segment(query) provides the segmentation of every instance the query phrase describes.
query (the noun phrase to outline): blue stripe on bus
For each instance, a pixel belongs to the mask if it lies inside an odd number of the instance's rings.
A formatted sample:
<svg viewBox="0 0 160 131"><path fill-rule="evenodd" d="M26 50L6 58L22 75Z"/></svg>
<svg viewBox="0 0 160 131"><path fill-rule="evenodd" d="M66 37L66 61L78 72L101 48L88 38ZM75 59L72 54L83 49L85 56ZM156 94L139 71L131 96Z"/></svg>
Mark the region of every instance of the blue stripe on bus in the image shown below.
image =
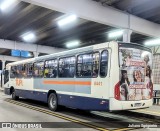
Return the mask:
<svg viewBox="0 0 160 131"><path fill-rule="evenodd" d="M102 99L87 97L77 96L71 95L57 94L58 98L58 101L59 105L64 105L64 106L78 109L87 110L95 110L99 111L104 110L102 111L106 110L109 110L109 100L107 99ZM15 92L16 90L16 95L24 98L36 100L41 101L47 103L47 94L49 93L45 92L33 91L28 90L24 90L16 89ZM7 88L4 90L8 90ZM6 93L7 95L7 92Z"/></svg>

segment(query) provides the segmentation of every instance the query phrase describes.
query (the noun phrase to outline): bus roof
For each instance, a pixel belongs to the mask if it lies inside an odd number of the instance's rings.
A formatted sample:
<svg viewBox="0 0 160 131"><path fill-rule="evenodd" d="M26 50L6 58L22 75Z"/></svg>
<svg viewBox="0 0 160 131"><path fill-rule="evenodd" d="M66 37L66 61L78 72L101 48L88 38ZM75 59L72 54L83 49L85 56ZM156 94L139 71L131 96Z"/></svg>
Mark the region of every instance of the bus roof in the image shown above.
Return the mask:
<svg viewBox="0 0 160 131"><path fill-rule="evenodd" d="M54 57L58 57L56 56L60 57L58 56L65 57L67 55L79 53L83 53L90 50L93 50L94 45L95 46L104 45L102 44L107 44L110 42L104 42L104 43L93 45L85 47L74 49L69 50L60 52L47 55L33 58L28 59L15 62L14 62L7 64L7 66L21 64L26 63L30 63L30 62L32 63L36 61L41 61L45 59L47 59L51 57L53 58ZM142 45L135 43L130 43L118 41L111 41L114 42L122 44L128 44L137 45L148 49L149 51L149 48L143 45Z"/></svg>
<svg viewBox="0 0 160 131"><path fill-rule="evenodd" d="M20 64L32 62L36 61L40 61L44 59L46 59L50 57L53 57L51 58L59 56L58 57L60 56L63 57L64 56L65 57L67 55L79 53L83 53L87 51L92 50L94 46L96 46L109 43L110 42L106 42L104 43L98 44L85 47L74 49L69 50L60 52L47 55L33 58L31 58L24 60L14 62L7 64L7 66Z"/></svg>

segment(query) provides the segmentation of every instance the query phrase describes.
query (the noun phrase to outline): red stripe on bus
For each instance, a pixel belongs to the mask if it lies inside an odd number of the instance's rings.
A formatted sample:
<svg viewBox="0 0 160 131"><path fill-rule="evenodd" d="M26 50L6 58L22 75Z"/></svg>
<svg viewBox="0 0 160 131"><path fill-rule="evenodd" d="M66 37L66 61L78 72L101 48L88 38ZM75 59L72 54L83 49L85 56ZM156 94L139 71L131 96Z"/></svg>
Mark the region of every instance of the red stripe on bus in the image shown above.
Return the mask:
<svg viewBox="0 0 160 131"><path fill-rule="evenodd" d="M89 81L53 81L49 80L51 81L47 80L42 82L44 83L42 84L54 84L67 85L91 85L91 82Z"/></svg>

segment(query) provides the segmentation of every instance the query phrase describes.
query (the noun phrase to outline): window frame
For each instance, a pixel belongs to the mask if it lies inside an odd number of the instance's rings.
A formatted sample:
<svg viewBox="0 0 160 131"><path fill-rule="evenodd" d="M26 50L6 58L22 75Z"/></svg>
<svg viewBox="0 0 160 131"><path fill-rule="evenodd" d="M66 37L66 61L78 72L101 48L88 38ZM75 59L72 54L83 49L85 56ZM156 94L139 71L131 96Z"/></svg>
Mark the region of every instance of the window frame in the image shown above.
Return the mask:
<svg viewBox="0 0 160 131"><path fill-rule="evenodd" d="M109 53L108 49L103 49L102 51L101 49L100 56L100 60L99 64L100 64L99 72L99 76L102 78L103 78L107 77L108 73L108 67L106 73L106 74L107 75L103 76L100 74L101 66L102 54L103 51L107 51L107 68L108 66L109 54Z"/></svg>

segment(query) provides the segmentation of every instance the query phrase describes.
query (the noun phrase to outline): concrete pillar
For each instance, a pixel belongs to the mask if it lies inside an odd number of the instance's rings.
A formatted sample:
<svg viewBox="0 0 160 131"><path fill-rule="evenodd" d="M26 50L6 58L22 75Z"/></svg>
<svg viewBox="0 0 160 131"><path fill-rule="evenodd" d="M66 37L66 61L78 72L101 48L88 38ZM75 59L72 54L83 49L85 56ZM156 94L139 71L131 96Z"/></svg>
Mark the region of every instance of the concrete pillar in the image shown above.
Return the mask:
<svg viewBox="0 0 160 131"><path fill-rule="evenodd" d="M34 57L38 57L39 53L37 52L33 52L34 56Z"/></svg>
<svg viewBox="0 0 160 131"><path fill-rule="evenodd" d="M5 62L7 62L3 60L2 63L2 71L5 67ZM1 78L2 82L2 89L4 85L4 75L2 75L2 80Z"/></svg>
<svg viewBox="0 0 160 131"><path fill-rule="evenodd" d="M130 42L131 38L132 30L128 29L125 29L123 33L123 42L131 43Z"/></svg>

